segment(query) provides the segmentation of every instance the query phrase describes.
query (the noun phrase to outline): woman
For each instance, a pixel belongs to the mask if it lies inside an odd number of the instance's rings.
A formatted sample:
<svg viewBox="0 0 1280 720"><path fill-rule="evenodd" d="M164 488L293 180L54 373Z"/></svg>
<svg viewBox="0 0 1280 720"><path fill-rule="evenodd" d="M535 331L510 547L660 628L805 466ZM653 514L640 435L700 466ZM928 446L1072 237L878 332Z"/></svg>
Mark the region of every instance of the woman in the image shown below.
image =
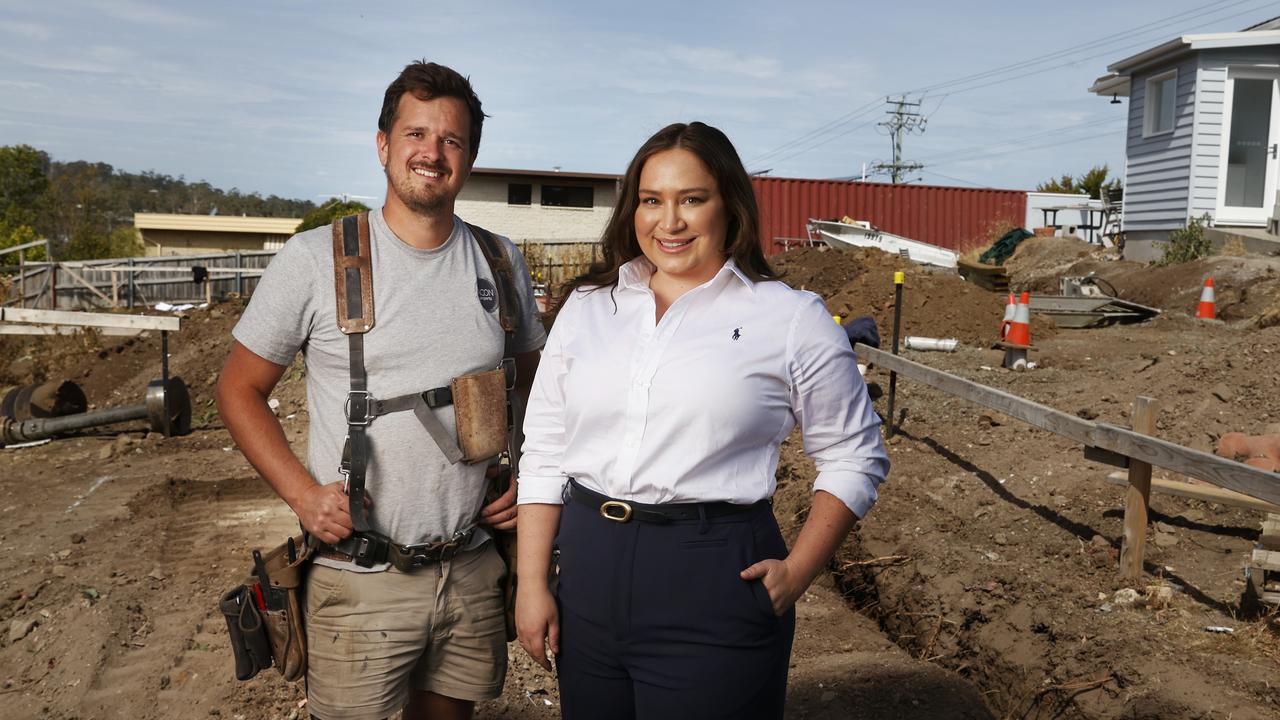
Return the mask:
<svg viewBox="0 0 1280 720"><path fill-rule="evenodd" d="M567 286L543 354L527 410L519 487L517 628L521 645L548 670L544 642L556 654L564 718L781 718L797 601L871 503L888 469L878 427L846 336L816 295L791 289L779 281L760 250L758 213L749 178L726 135L698 122L668 126L646 141L630 164L603 241L603 260ZM811 510L792 551L787 551L770 508L780 444L798 422L819 471ZM546 583L553 544L560 550L557 596Z"/></svg>

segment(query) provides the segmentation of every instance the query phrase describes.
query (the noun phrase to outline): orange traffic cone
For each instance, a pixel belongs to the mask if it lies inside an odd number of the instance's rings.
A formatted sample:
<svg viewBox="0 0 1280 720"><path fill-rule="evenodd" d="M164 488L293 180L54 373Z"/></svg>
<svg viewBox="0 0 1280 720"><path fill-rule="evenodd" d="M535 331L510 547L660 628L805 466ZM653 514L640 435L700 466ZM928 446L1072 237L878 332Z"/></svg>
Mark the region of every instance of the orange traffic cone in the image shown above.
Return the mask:
<svg viewBox="0 0 1280 720"><path fill-rule="evenodd" d="M1206 279L1200 298L1196 314L1196 317L1200 319L1216 319L1216 313L1214 283L1212 277Z"/></svg>
<svg viewBox="0 0 1280 720"><path fill-rule="evenodd" d="M1017 305L1005 339L1006 344L1026 349L1031 346L1030 327L1029 292L1023 292Z"/></svg>
<svg viewBox="0 0 1280 720"><path fill-rule="evenodd" d="M1000 330L1000 335L1002 340L1006 338L1011 324L1015 316L1017 302L1013 293L1009 293Z"/></svg>

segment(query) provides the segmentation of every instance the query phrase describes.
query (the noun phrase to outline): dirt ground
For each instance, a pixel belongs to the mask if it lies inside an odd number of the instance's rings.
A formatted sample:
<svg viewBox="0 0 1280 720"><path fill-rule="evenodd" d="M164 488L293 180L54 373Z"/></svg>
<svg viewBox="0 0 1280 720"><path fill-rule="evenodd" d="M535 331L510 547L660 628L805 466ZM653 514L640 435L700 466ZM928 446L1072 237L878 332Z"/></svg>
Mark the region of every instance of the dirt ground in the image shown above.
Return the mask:
<svg viewBox="0 0 1280 720"><path fill-rule="evenodd" d="M1144 581L1126 585L1116 573L1124 490L1105 481L1112 468L1085 460L1078 444L903 379L896 394L901 431L888 443L894 468L873 511L800 604L788 716L802 718L1271 718L1280 716L1280 640L1268 620L1238 619L1242 565L1258 535L1260 513L1156 494ZM306 718L302 686L283 683L273 671L237 684L216 597L243 574L249 549L275 544L297 523L241 458L212 410L212 390L241 304L231 301L190 312L170 343L172 369L192 386L195 431L169 440L128 425L30 447L0 449L0 698L4 718ZM1158 398L1159 437L1208 450L1225 431L1261 432L1280 421L1280 326L1259 327L1258 319L1279 300L1278 259L1224 255L1165 269L1120 262L1072 241L1038 238L1027 242L1008 264L1015 289L1055 292L1059 275L1097 272L1124 296L1167 311L1148 324L1061 331L1037 317L1032 326L1036 371L1004 372L988 346L997 334L1004 300L946 273L907 265L882 253L793 250L777 261L790 283L821 293L835 315L875 315L887 345L892 325L892 272L906 270L902 334L959 338L958 353L905 353L917 361L1089 418L1127 426L1130 403L1140 394ZM95 408L137 403L159 370L159 338L0 338L0 387L66 377L80 383ZM504 696L479 708L478 717L557 718L555 682L514 647ZM774 511L790 536L804 519L813 471L794 437L784 446ZM276 390L279 416L298 453L304 452L307 419L301 367L296 366ZM1118 590L1158 584L1176 588L1168 607L1124 607L1113 598ZM1190 318L1204 276L1216 278L1222 323ZM887 374L873 367L868 380L888 390Z"/></svg>

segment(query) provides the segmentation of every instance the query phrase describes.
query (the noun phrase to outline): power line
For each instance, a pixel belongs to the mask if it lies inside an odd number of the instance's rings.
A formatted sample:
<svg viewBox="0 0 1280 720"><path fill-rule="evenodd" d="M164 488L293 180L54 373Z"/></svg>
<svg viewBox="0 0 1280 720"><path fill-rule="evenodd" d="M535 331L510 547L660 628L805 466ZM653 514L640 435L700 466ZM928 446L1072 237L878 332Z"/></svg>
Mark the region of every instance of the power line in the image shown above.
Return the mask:
<svg viewBox="0 0 1280 720"><path fill-rule="evenodd" d="M1209 4L1196 7L1168 17L1158 22L1139 25L1081 44L1043 55L1037 56L951 80L908 90L907 93L926 93L955 85L959 85L1027 67L1074 54L1080 51L1109 44L1141 34L1146 34L1181 21L1194 19L1255 0L1218 0ZM1222 4L1227 7L1216 8Z"/></svg>
<svg viewBox="0 0 1280 720"><path fill-rule="evenodd" d="M888 172L894 185L900 183L905 173L922 169L922 165L917 162L904 162L903 157L902 141L905 134L924 132L927 121L920 113L921 101L911 102L900 96L897 100L886 99L895 108L889 112L891 119L879 123L880 126L886 128L892 138L893 159L891 163L876 163L872 168L877 172Z"/></svg>
<svg viewBox="0 0 1280 720"><path fill-rule="evenodd" d="M845 124L865 115L879 105L881 99L877 98L840 117L826 123L821 126L769 151L756 156L744 164L749 165L757 164L763 160L804 142L816 136L833 131L841 125Z"/></svg>
<svg viewBox="0 0 1280 720"><path fill-rule="evenodd" d="M1051 135L1106 124L1112 124L1123 121L1127 122L1127 118L1112 117L1039 131L1028 135L1008 139L995 143L948 152L923 160L927 164L935 164L939 162L950 160L955 157L962 157L992 149L1002 148Z"/></svg>
<svg viewBox="0 0 1280 720"><path fill-rule="evenodd" d="M923 87L911 92L920 93L972 82L1030 67L1078 52L1083 49L1113 44L1117 41L1155 32L1175 23L1198 19L1253 0L1219 0L1168 17L1158 22L1141 25L1087 43L945 82ZM815 149L866 125L866 123L836 135L830 135L841 126L866 115L871 103L854 110L751 160L748 164L754 164L766 158L785 161ZM958 88L943 95L942 100L952 95L1015 80L1067 66L1139 45L1147 44L1149 39L1085 57L1074 57L1071 61L1041 68L1010 77ZM1280 2L1267 2L1236 13L1206 21L1216 22L1255 12L1261 8L1280 4ZM780 158L775 156L818 136L828 135L805 147Z"/></svg>
<svg viewBox="0 0 1280 720"><path fill-rule="evenodd" d="M968 180L936 172L936 171L926 169L922 169L923 173L962 183L981 188L989 188L993 186L978 183Z"/></svg>
<svg viewBox="0 0 1280 720"><path fill-rule="evenodd" d="M1098 139L1093 134L1049 143L1016 148L1000 152L984 153L972 156L955 158L937 163L931 165L948 165L966 161L998 157L1014 153L1063 145Z"/></svg>

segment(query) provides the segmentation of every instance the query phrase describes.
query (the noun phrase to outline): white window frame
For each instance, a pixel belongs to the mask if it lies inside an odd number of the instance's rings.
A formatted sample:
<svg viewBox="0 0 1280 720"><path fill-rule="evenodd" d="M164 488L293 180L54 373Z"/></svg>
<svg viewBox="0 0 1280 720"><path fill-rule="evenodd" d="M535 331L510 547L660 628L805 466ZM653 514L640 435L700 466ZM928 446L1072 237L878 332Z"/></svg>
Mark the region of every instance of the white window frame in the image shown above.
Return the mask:
<svg viewBox="0 0 1280 720"><path fill-rule="evenodd" d="M1176 68L1158 74L1147 79L1145 86L1143 137L1147 138L1171 134L1175 131L1177 118L1177 104L1178 70ZM1173 110L1168 129L1157 130L1156 126L1160 111L1159 105L1152 102L1153 94L1153 89L1168 80L1172 80L1172 91L1174 96Z"/></svg>

